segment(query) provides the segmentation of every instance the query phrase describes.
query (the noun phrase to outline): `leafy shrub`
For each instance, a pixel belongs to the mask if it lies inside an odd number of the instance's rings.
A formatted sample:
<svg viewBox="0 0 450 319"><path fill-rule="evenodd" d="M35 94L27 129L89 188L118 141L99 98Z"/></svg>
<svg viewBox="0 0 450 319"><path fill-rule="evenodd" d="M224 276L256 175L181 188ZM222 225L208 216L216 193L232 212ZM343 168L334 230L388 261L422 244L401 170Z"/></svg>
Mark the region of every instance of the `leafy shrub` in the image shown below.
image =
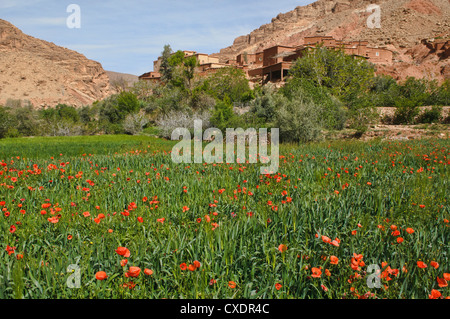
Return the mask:
<svg viewBox="0 0 450 319"><path fill-rule="evenodd" d="M395 79L390 76L384 75L380 75L373 78L369 93L373 106L380 107L391 107L395 106L395 99L399 96L400 92L399 93L399 88Z"/></svg>
<svg viewBox="0 0 450 319"><path fill-rule="evenodd" d="M370 87L374 74L374 66L365 60L362 60L346 54L343 50L331 50L319 45L305 54L305 55L297 60L289 72L293 79L302 79L310 81L314 86L327 88L328 92L343 102L350 110L362 108L360 104L361 100L361 96L365 95Z"/></svg>
<svg viewBox="0 0 450 319"><path fill-rule="evenodd" d="M397 107L394 114L393 120L393 124L397 125L404 124L413 124L415 121L416 116L418 115L420 111L418 107L415 103L414 101L406 100L402 101L402 105Z"/></svg>
<svg viewBox="0 0 450 319"><path fill-rule="evenodd" d="M250 88L249 83L243 70L230 67L226 67L221 69L220 69L207 78L203 84L201 89L211 96L219 100L223 100L227 97L233 102L244 102L252 99L252 92Z"/></svg>
<svg viewBox="0 0 450 319"><path fill-rule="evenodd" d="M9 114L8 109L8 108L1 106L0 107L0 138L9 137L7 134L9 130L13 128L15 124L14 122L14 118Z"/></svg>
<svg viewBox="0 0 450 319"><path fill-rule="evenodd" d="M308 142L316 140L320 137L321 129L318 114L316 110L316 106L311 99L305 97L297 96L297 98L291 100L281 95L277 101L277 106L275 114L275 127L280 128L280 137L281 141L290 142Z"/></svg>
<svg viewBox="0 0 450 319"><path fill-rule="evenodd" d="M140 108L140 103L138 99L134 93L126 91L123 91L118 95L117 100L117 106L120 112L124 114L124 115L137 112Z"/></svg>
<svg viewBox="0 0 450 319"><path fill-rule="evenodd" d="M236 121L233 119L239 115L234 113L233 107L229 99L225 99L225 101L221 101L216 104L214 110L210 119L211 124L218 129L223 131L227 128L231 128L232 127L231 123Z"/></svg>
<svg viewBox="0 0 450 319"><path fill-rule="evenodd" d="M349 112L340 100L331 94L329 89L325 87L317 86L310 80L301 78L291 80L281 91L282 94L292 100L299 98L301 99L306 98L313 102L316 106L316 111L318 114L318 120L323 128L334 130L340 130L344 128ZM359 109L357 113L361 113Z"/></svg>
<svg viewBox="0 0 450 319"><path fill-rule="evenodd" d="M15 123L15 127L21 135L26 136L36 136L44 134L43 127L43 122L39 118L38 114L31 105L27 105L22 107L16 107L11 109L10 113Z"/></svg>
<svg viewBox="0 0 450 319"><path fill-rule="evenodd" d="M428 124L440 122L442 118L442 107L438 106L434 106L430 109L427 109L422 112L417 119L417 123L428 123Z"/></svg>

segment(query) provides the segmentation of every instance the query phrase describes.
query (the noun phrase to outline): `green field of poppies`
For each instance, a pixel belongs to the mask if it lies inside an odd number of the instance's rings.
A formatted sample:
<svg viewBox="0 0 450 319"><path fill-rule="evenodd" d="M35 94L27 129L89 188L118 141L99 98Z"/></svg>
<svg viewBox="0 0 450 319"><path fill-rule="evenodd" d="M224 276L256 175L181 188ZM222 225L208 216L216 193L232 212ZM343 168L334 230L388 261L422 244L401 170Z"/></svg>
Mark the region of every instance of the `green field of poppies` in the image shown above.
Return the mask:
<svg viewBox="0 0 450 319"><path fill-rule="evenodd" d="M450 144L447 138L415 141L338 141L296 146L283 144L280 149L280 167L276 175L260 175L259 164L173 164L170 154L174 142L142 136L95 136L63 138L28 138L0 140L0 298L277 298L435 298L448 298L450 274L449 184ZM377 267L381 270L379 276L371 271Z"/></svg>

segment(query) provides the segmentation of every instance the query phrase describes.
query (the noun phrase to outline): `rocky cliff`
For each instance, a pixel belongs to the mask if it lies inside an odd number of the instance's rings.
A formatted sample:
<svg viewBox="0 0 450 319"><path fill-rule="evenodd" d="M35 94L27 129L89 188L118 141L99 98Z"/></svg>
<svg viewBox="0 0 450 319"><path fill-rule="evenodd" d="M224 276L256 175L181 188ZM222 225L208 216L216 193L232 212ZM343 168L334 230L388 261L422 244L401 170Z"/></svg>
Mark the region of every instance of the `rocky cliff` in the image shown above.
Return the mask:
<svg viewBox="0 0 450 319"><path fill-rule="evenodd" d="M8 22L0 19L0 105L4 105L8 99L23 100L29 100L35 107L48 106L54 106L59 103L64 103L77 106L87 105L97 100L101 100L111 93L108 75L103 69L100 63L87 59L84 55L42 40L26 35L17 28Z"/></svg>
<svg viewBox="0 0 450 319"><path fill-rule="evenodd" d="M435 41L444 41L450 37L450 0L319 0L306 6L300 6L289 12L277 16L269 23L264 25L247 35L236 38L233 45L223 49L215 55L223 61L234 58L243 52L254 53L276 44L294 46L304 44L303 37L317 35L332 36L337 39L344 40L367 40L371 46L383 47L394 51L394 61L393 65L378 67L379 72L390 74L398 79L404 79L407 75L432 78L442 81L450 76L450 67L449 58L439 50L435 50L430 47ZM367 11L368 6L372 4L379 5L381 10L381 28L369 28L367 22L373 11Z"/></svg>

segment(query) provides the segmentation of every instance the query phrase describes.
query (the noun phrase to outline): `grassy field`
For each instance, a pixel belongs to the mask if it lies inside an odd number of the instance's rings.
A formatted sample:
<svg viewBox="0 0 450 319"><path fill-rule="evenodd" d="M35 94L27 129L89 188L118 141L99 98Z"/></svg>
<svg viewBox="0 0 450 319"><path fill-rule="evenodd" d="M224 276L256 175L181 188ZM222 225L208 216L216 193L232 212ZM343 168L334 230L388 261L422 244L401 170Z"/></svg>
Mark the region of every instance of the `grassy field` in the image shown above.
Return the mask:
<svg viewBox="0 0 450 319"><path fill-rule="evenodd" d="M60 138L28 138L0 140L0 243L0 298L431 298L449 297L449 261L449 145L448 139L399 142L372 142L343 141L297 146L281 145L279 174L270 176L260 175L258 164L173 164L169 152L175 143L150 137L110 136ZM376 284L375 276L370 277L373 264L381 268L381 284L368 287L367 279ZM70 288L70 283L80 274L80 288Z"/></svg>

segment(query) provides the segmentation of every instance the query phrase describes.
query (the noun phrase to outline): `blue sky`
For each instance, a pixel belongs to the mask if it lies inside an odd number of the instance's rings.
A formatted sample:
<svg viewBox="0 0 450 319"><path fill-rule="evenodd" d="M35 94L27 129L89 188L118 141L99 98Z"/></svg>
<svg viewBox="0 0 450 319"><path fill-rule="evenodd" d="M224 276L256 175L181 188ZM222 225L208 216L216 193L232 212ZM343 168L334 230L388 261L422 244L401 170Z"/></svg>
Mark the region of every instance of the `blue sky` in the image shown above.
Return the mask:
<svg viewBox="0 0 450 319"><path fill-rule="evenodd" d="M313 2L313 0L197 0L189 1L169 0L34 0L0 0L0 18L10 22L27 34L79 52L89 58L100 62L105 70L134 74L139 75L152 69L153 62L160 54L165 44L170 44L173 50L194 50L198 52L210 54L231 45L236 37L247 34L263 24L269 23L276 15ZM66 21L70 14L66 9L71 4L78 4L81 9L81 29L71 29L67 27Z"/></svg>

